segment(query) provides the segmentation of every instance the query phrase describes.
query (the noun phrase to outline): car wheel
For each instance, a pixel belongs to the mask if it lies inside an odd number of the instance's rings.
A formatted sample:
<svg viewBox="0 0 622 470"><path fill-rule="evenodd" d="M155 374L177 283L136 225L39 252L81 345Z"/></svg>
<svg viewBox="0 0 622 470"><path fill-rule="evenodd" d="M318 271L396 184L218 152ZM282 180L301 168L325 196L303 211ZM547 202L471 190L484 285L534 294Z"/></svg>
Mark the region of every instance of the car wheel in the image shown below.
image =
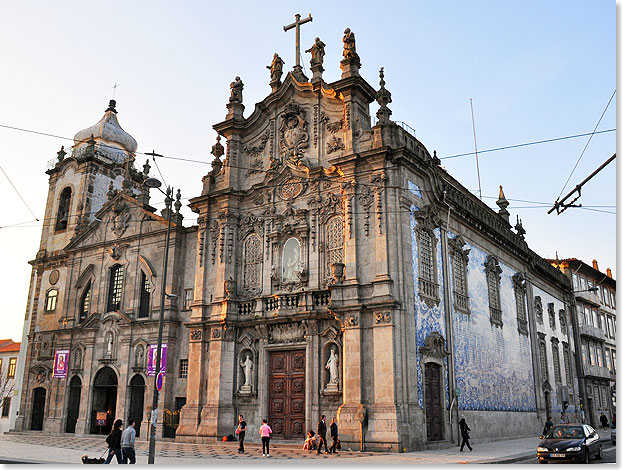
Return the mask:
<svg viewBox="0 0 622 470"><path fill-rule="evenodd" d="M590 462L590 459L589 450L586 446L584 454L582 461L582 463L587 464L591 463Z"/></svg>
<svg viewBox="0 0 622 470"><path fill-rule="evenodd" d="M599 448L598 454L594 457L598 460L602 460L603 458L602 449L602 445L600 445Z"/></svg>
<svg viewBox="0 0 622 470"><path fill-rule="evenodd" d="M548 461L544 460L539 460L539 464L548 464Z"/></svg>

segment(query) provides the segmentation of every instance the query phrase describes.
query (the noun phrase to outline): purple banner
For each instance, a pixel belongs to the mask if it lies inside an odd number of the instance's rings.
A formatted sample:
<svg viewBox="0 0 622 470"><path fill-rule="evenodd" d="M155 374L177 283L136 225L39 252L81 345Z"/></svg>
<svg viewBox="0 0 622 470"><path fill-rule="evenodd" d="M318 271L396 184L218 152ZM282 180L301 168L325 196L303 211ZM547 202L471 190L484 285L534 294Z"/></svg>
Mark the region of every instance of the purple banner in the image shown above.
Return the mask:
<svg viewBox="0 0 622 470"><path fill-rule="evenodd" d="M53 373L53 378L63 378L67 377L68 362L69 354L69 350L56 350L55 355Z"/></svg>
<svg viewBox="0 0 622 470"><path fill-rule="evenodd" d="M157 353L157 345L149 345L148 358L148 363L147 376L155 376ZM167 353L167 344L162 344L161 355L161 365L160 370L163 371L163 375L166 375Z"/></svg>

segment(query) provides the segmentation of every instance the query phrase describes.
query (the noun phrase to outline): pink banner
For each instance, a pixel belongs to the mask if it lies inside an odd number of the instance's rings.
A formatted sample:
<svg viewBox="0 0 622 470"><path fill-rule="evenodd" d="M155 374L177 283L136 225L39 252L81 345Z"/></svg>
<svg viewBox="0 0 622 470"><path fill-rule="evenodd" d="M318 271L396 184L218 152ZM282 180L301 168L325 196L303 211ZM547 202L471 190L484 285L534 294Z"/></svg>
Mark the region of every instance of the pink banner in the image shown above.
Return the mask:
<svg viewBox="0 0 622 470"><path fill-rule="evenodd" d="M57 350L55 353L53 376L55 378L63 378L67 377L68 362L69 356L69 350Z"/></svg>

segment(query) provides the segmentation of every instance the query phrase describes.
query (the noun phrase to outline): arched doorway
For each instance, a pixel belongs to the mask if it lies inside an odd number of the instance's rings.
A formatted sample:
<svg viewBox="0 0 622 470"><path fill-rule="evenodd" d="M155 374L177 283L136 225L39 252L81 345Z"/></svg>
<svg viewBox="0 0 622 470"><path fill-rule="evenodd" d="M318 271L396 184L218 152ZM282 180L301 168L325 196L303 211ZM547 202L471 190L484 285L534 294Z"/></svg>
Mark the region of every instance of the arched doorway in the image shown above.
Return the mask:
<svg viewBox="0 0 622 470"><path fill-rule="evenodd" d="M70 433L75 433L76 423L79 415L79 411L81 395L81 387L82 385L81 380L78 376L74 376L71 380L69 386L69 397L67 411L67 419L65 432Z"/></svg>
<svg viewBox="0 0 622 470"><path fill-rule="evenodd" d="M112 428L112 424L115 420L118 380L115 372L109 367L104 367L97 372L93 385L93 397L91 413L90 430L90 434L108 434ZM100 417L105 416L105 419L97 420L98 412Z"/></svg>
<svg viewBox="0 0 622 470"><path fill-rule="evenodd" d="M128 419L132 417L135 421L136 436L140 437L140 431L141 423L143 419L144 401L145 381L141 375L135 375L130 382L130 403Z"/></svg>
<svg viewBox="0 0 622 470"><path fill-rule="evenodd" d="M425 396L425 407L427 434L427 440L432 441L443 440L443 418L441 398L441 366L435 363L429 362L425 364L425 386L424 390Z"/></svg>
<svg viewBox="0 0 622 470"><path fill-rule="evenodd" d="M33 392L33 401L31 423L31 430L43 430L43 424L45 407L46 395L46 389L42 387L36 387Z"/></svg>

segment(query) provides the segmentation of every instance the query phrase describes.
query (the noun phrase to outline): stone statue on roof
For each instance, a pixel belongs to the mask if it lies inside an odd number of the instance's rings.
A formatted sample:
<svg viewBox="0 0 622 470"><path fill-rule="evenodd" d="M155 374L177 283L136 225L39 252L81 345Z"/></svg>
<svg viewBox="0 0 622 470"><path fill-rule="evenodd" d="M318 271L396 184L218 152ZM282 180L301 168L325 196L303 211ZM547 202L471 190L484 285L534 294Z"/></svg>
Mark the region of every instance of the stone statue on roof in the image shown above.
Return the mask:
<svg viewBox="0 0 622 470"><path fill-rule="evenodd" d="M242 93L244 85L239 76L235 76L235 81L230 84L231 94L229 102L233 102L242 103L243 99L242 97Z"/></svg>
<svg viewBox="0 0 622 470"><path fill-rule="evenodd" d="M284 62L277 53L274 53L273 59L270 66L266 66L270 71L271 82L276 82L280 81L283 72L283 68Z"/></svg>
<svg viewBox="0 0 622 470"><path fill-rule="evenodd" d="M344 32L343 41L344 45L343 54L344 58L360 59L356 51L355 34L349 29L351 28L346 28Z"/></svg>
<svg viewBox="0 0 622 470"><path fill-rule="evenodd" d="M323 60L325 53L325 44L321 41L319 37L316 37L314 43L311 48L308 49L304 52L311 53L311 60L310 62L311 66L316 65L323 65Z"/></svg>

